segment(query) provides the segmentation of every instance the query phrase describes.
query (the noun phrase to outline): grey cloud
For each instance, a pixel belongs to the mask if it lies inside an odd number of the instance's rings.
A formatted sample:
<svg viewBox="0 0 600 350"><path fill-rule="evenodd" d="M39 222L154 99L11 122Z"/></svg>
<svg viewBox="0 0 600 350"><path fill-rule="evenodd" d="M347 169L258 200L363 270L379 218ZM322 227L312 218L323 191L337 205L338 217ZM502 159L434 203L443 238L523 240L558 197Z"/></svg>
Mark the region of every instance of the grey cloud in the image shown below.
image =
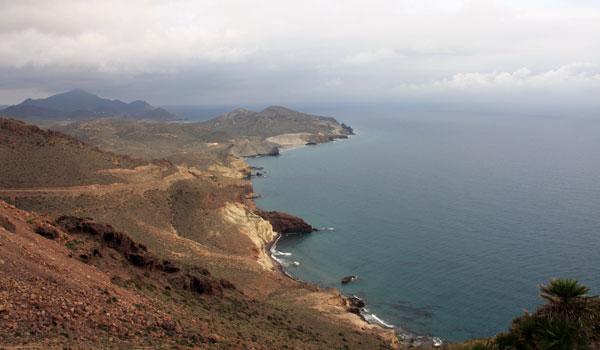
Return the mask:
<svg viewBox="0 0 600 350"><path fill-rule="evenodd" d="M600 8L594 4L576 5L562 1L554 5L532 0L497 2L492 0L444 2L431 0L366 2L354 0L324 2L313 0L286 2L271 0L252 2L237 0L168 2L164 1L8 1L0 1L0 87L0 103L15 103L33 93L46 95L79 87L110 97L137 99L144 98L156 104L183 103L244 103L250 101L280 103L331 100L391 100L453 98L470 99L470 92L460 84L468 79L485 81L495 72L515 72L526 66L533 72L550 72L575 62L600 63L600 33L596 28L600 20ZM563 82L563 89L578 88L587 97L598 88L594 79L584 83L571 76ZM514 79L522 94L544 92L531 79L527 84ZM497 86L488 90L490 95L507 96ZM553 93L561 92L558 82Z"/></svg>

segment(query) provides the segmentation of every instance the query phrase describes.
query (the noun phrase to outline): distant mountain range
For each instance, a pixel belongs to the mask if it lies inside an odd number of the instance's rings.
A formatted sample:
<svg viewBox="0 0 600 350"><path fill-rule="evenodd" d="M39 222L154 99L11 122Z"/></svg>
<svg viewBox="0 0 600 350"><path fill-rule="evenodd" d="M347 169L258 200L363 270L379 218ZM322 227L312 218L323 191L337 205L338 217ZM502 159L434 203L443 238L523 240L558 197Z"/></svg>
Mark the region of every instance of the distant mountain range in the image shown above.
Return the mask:
<svg viewBox="0 0 600 350"><path fill-rule="evenodd" d="M139 120L169 121L186 119L180 116L173 114L162 108L154 108L146 102L140 100L127 103L117 100L110 100L102 98L81 89L76 89L71 91L54 95L43 99L33 99L29 98L19 104L0 110L0 116L4 116L27 121L79 121L102 118L115 118Z"/></svg>

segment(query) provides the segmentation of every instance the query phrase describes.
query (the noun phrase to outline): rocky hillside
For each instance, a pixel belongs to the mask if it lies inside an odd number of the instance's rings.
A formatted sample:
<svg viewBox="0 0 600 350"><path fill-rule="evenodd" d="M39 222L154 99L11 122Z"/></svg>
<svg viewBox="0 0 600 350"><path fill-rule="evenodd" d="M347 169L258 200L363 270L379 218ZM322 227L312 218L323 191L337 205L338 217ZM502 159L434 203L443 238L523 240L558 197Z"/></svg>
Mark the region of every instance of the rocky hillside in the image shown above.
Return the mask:
<svg viewBox="0 0 600 350"><path fill-rule="evenodd" d="M274 230L310 231L310 226L291 216L279 213L262 213L249 198L253 197L251 184L229 175L222 169L178 167L166 161L151 161L122 156L100 150L62 134L43 130L12 120L1 120L0 159L9 166L2 167L0 198L0 241L0 347L9 348L23 345L41 348L130 348L134 345L149 348L281 349L386 348L402 346L391 332L365 323L354 313L349 302L334 290L326 291L291 280L283 275L269 255L268 246L278 235ZM68 173L78 174L69 179Z"/></svg>
<svg viewBox="0 0 600 350"><path fill-rule="evenodd" d="M121 118L139 120L151 120L158 121L181 120L182 117L172 114L161 108L152 107L146 101L137 101L126 103L119 100L112 100L104 99L81 89L78 89L58 94L42 99L34 99L28 98L19 104L0 110L0 116L15 118L21 120L37 122L41 121L46 123L52 121L57 122L79 120L86 120L98 118Z"/></svg>
<svg viewBox="0 0 600 350"><path fill-rule="evenodd" d="M241 109L230 112L222 115L205 123L206 126L214 130L221 130L233 135L250 137L255 136L266 138L283 134L304 133L331 137L352 135L352 129L344 127L332 117L325 117L306 114L288 109L280 106L271 106L259 112L248 111Z"/></svg>
<svg viewBox="0 0 600 350"><path fill-rule="evenodd" d="M208 154L219 155L233 155L239 157L247 157L259 155L271 155L278 154L281 148L298 146L308 144L328 142L336 139L345 138L353 134L352 128L338 122L333 118L308 115L281 107L270 107L260 112L238 110L225 114L207 122L179 124L169 123L137 123L129 121L111 120L96 120L61 126L57 126L59 130L95 145L115 152L143 157L163 157L176 162L187 162L189 166Z"/></svg>
<svg viewBox="0 0 600 350"><path fill-rule="evenodd" d="M102 150L84 143L72 137L59 132L42 130L36 126L12 119L0 118L0 161L2 165L0 169L0 187L31 187L42 186L50 187L116 183L122 181L107 173L101 173L100 170L113 169L133 169L140 166L154 164L164 169L165 175L176 170L168 161L151 161L120 155Z"/></svg>
<svg viewBox="0 0 600 350"><path fill-rule="evenodd" d="M154 345L185 342L187 338L194 337L204 343L217 336L209 330L191 326L181 327L187 322L178 317L185 311L176 305L173 294L190 301L229 295L236 297L240 294L230 282L213 278L206 269L194 266L185 266L157 258L144 246L134 241L126 234L115 230L112 226L74 217L50 217L21 210L0 201L0 288L0 316L4 319L0 324L0 344L6 346L27 343L48 348L66 343L90 348L102 343L121 343Z"/></svg>

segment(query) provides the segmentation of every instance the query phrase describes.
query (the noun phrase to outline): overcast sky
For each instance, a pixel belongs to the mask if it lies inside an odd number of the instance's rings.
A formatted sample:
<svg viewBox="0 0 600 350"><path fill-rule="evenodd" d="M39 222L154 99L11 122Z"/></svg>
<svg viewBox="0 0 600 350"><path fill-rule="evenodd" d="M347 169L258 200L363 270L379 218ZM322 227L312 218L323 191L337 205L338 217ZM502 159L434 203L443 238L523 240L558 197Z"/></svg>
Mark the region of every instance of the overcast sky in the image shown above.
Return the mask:
<svg viewBox="0 0 600 350"><path fill-rule="evenodd" d="M76 88L83 88L104 97L131 100L144 99L155 105L176 104L301 104L331 102L458 102L544 103L600 105L600 1L565 0L439 1L428 0L312 1L299 0L101 1L54 1L0 0L0 104L15 104L28 97L42 97Z"/></svg>

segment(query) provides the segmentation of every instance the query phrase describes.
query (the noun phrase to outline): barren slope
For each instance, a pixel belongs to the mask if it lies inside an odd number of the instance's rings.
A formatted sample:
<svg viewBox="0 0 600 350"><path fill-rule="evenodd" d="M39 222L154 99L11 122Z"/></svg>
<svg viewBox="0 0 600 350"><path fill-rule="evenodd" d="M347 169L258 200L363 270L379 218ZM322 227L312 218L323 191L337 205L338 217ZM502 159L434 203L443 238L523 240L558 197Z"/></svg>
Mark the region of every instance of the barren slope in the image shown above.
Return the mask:
<svg viewBox="0 0 600 350"><path fill-rule="evenodd" d="M377 349L384 344L396 341L391 332L363 323L357 315L346 312L347 301L334 292L322 292L317 288L293 281L279 273L264 249L276 235L271 224L260 217L251 197L253 188L249 183L223 175L226 171L173 166L167 161L145 161L98 150L63 135L47 132L10 120L1 120L0 157L13 166L5 168L0 197L18 208L40 212L47 216L25 213L3 203L5 221L22 228L18 230L0 229L2 234L17 240L5 252L4 262L16 260L25 270L18 274L25 279L13 285L3 282L4 302L20 315L43 311L44 307L34 310L14 295L27 295L43 287L76 300L77 295L60 289L69 274L81 280L92 280L85 290L106 287L112 278L112 285L106 300L92 296L90 307L98 307L116 295L117 301L144 298L152 307L140 310L149 313L156 320L163 320L165 313L180 321L176 326L158 329L160 323L141 323L145 330L97 326L110 341L130 345L136 335L149 347L159 344L229 349L234 348L277 349L284 347L300 349L319 349L342 348L349 343L354 348ZM107 224L148 248L154 258L189 268L196 266L210 273L212 279L229 281L238 288L220 296L198 297L177 288L167 289L163 275L147 275L147 267L124 267L80 255L95 257L92 243L61 228L58 217L68 215ZM56 327L30 335L33 326L19 323L15 327L2 325L3 339L0 344L14 345L13 338L18 332L17 342L55 341L62 345L77 341L94 342L94 338L67 327L67 332L59 332ZM53 277L34 273L49 263L27 253L34 250L48 252L50 261L62 261L56 286L52 285ZM44 226L52 226L61 232L54 241L32 235L30 225L41 221ZM32 157L44 175L25 173ZM87 271L93 267L99 270L95 275L85 272L85 278L72 271ZM105 260L113 255L98 250ZM52 156L36 158L37 151ZM112 320L113 313L108 310L106 322ZM78 319L89 323L89 315ZM82 166L81 160L94 166ZM77 178L69 177L77 169ZM129 304L117 304L126 310ZM15 150L23 156L15 158ZM124 323L132 322L124 316Z"/></svg>

